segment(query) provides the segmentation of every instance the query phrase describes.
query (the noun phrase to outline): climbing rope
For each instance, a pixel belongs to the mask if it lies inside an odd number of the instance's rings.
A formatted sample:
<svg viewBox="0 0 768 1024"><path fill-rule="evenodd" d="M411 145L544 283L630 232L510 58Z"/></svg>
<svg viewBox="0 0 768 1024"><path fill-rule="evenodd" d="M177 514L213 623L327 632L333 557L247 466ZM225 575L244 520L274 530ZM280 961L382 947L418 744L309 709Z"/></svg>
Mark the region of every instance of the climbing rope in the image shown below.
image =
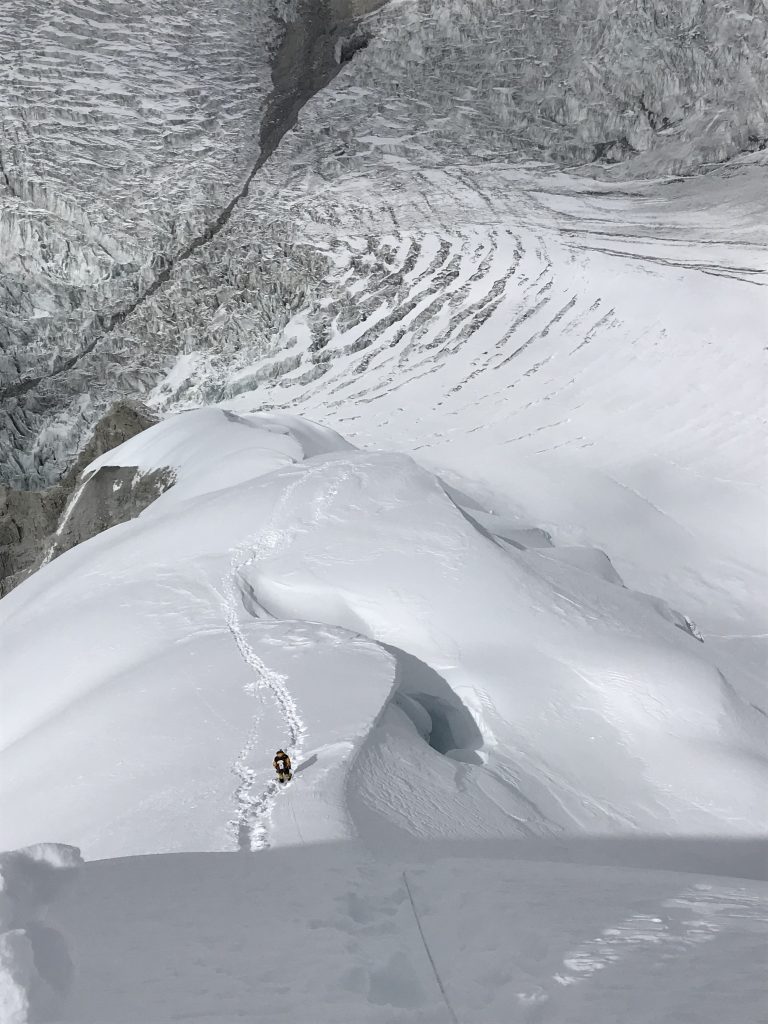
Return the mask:
<svg viewBox="0 0 768 1024"><path fill-rule="evenodd" d="M287 794L288 799L288 803L290 807L292 815L296 828L299 837L302 845L306 845L298 822L293 804L292 798L290 793Z"/></svg>
<svg viewBox="0 0 768 1024"><path fill-rule="evenodd" d="M424 947L442 996L450 1015L453 1024L459 1024L459 1020L449 1001L445 987L441 979L434 960L427 944L424 933L405 871L403 871L402 875L422 943Z"/></svg>

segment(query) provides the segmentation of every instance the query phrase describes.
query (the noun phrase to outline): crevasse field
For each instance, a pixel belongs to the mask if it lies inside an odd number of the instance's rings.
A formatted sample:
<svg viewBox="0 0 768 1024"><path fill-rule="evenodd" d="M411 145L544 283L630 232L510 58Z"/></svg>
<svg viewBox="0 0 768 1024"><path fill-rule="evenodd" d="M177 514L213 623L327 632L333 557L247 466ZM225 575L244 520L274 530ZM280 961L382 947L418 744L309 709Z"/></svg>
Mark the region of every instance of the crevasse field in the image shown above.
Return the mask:
<svg viewBox="0 0 768 1024"><path fill-rule="evenodd" d="M39 569L0 601L0 994L1 1024L228 1024L269 1021L309 1024L760 1024L766 1013L768 767L765 339L768 326L768 89L765 14L755 2L504 5L498 0L396 0L384 5L129 4L62 0L49 16L31 2L0 12L2 114L0 141L0 384L4 482L33 490L57 480L114 398L140 399L158 422L90 463L72 492ZM56 542L92 508L95 480L116 467L111 503L158 471L173 483L137 516L56 555ZM280 787L271 766L278 746L293 758L294 780Z"/></svg>

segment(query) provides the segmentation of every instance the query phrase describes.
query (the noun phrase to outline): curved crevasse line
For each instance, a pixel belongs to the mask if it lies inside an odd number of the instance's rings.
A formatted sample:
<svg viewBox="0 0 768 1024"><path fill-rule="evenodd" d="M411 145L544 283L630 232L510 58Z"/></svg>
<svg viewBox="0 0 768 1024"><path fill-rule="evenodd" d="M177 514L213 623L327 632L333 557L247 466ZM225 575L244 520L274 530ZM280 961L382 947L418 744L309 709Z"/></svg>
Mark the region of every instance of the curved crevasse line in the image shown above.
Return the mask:
<svg viewBox="0 0 768 1024"><path fill-rule="evenodd" d="M260 702L254 715L246 739L231 768L238 782L233 795L235 815L228 824L228 831L241 851L264 849L269 846L269 824L279 788L274 778L255 797L251 792L258 776L248 762L256 747L265 699L271 698L282 716L288 733L287 748L295 763L301 759L307 729L284 674L268 667L255 651L245 635L239 617L239 591L237 583L245 569L262 559L287 547L301 526L279 527L279 523L293 503L296 491L319 475L339 470L323 492L312 502L309 518L310 524L318 524L338 493L342 482L351 475L355 465L346 459L302 469L296 479L289 484L276 504L266 527L233 548L229 569L218 595L226 624L245 663L252 669L254 677L244 689Z"/></svg>

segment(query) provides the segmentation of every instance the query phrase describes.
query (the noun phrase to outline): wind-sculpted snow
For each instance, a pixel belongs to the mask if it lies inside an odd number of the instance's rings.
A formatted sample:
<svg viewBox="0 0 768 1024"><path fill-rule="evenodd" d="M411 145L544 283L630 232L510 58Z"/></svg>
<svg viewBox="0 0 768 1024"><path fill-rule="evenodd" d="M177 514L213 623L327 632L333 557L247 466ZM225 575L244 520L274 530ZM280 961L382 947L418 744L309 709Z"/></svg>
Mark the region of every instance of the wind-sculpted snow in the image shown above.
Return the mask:
<svg viewBox="0 0 768 1024"><path fill-rule="evenodd" d="M28 486L56 479L113 397L138 395L165 419L89 465L80 483L162 472L175 483L135 518L70 548L1 601L2 705L0 847L55 837L95 857L171 853L88 865L83 888L52 912L80 967L69 1008L60 1007L70 959L53 941L49 1018L239 1020L257 1013L300 1020L630 1022L760 1020L765 894L750 882L658 873L660 869L752 875L766 828L765 571L762 331L767 275L765 20L751 0L512 5L505 0L393 2L348 38L349 5L135 4L66 3L56 19L13 1L0 15L29 53L0 67L7 103L0 138L0 255L4 251L3 474ZM3 1011L25 1024L40 951L16 926L0 940ZM269 12L285 21L266 105ZM294 781L278 788L271 761L280 745L293 756ZM84 513L85 487L62 498L63 533ZM561 861L645 868L645 872L569 866Z"/></svg>
<svg viewBox="0 0 768 1024"><path fill-rule="evenodd" d="M87 468L87 475L105 464L137 466L143 473L164 465L176 473L176 484L136 520L70 550L43 568L33 580L50 579L44 592L3 600L4 682L16 693L13 649L20 658L27 643L4 617L15 609L55 634L36 649L43 662L28 665L40 685L35 699L18 701L3 719L3 777L18 781L4 790L2 820L32 840L45 817L60 836L82 835L85 849L107 856L129 851L232 848L272 842L270 806L256 796L271 793L273 750L289 744L300 776L303 761L310 764L302 778L302 797L321 812L301 829L304 840L311 842L353 833L343 796L345 765L390 696L395 674L391 656L367 640L330 627L304 622L277 622L247 614L251 605L222 608L222 598L239 586L238 565L256 553L255 533L266 554L270 522L290 535L302 525L303 502L285 499L304 484L302 462L326 452L346 452L350 446L333 432L287 416L241 417L215 410L201 410L150 429ZM88 575L79 600L58 609L54 573L66 594L71 571ZM100 624L90 637L81 629L94 613ZM150 543L139 555L133 545L134 531ZM122 569L108 567L117 549L126 557ZM71 796L59 800L52 795L61 782ZM291 813L288 827L295 842L299 831ZM340 706L328 700L329 687L337 694ZM105 756L116 771L99 768ZM78 646L93 656L73 656ZM306 514L317 516L323 502ZM63 770L51 770L51 757Z"/></svg>
<svg viewBox="0 0 768 1024"><path fill-rule="evenodd" d="M288 409L337 426L357 443L406 450L481 487L487 506L548 529L560 544L607 549L622 579L641 590L663 596L696 622L732 674L741 672L753 703L764 706L761 660L763 570L762 341L766 276L765 159L759 152L696 179L602 184L513 160L435 113L438 92L454 96L478 77L461 47L475 45L469 28L435 61L419 102L402 95L397 32L407 4L376 17L367 49L306 107L224 229L174 271L167 283L79 364L77 375L57 378L55 402L62 414L30 413L44 428L24 459L44 474L79 444L100 402L111 394L157 382L147 399L161 413L217 401L240 411ZM407 38L446 32L425 15ZM19 405L12 416L24 434L27 413Z"/></svg>
<svg viewBox="0 0 768 1024"><path fill-rule="evenodd" d="M0 618L4 649L2 774L5 778L0 843L22 845L44 829L97 855L197 849L247 849L361 836L375 845L383 837L508 837L636 831L749 835L762 830L764 716L742 696L744 676L725 677L718 657L664 601L624 587L605 556L555 545L537 526L483 507L400 453L356 450L332 431L284 414L241 415L205 408L164 420L94 462L86 475L106 464L172 469L177 482L139 516L65 552L2 600ZM297 772L293 784L278 792L271 765L278 746L291 754Z"/></svg>

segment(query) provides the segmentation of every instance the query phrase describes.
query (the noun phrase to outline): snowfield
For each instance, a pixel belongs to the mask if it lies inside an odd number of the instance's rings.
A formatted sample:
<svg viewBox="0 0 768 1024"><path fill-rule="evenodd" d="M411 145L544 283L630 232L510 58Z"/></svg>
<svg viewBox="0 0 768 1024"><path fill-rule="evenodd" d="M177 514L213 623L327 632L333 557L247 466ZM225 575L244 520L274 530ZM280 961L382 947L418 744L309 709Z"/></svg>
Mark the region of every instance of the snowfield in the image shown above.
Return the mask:
<svg viewBox="0 0 768 1024"><path fill-rule="evenodd" d="M227 1024L246 1019L313 1022L358 1021L362 1024L444 1024L455 1021L585 1024L622 1019L652 1024L755 1022L762 1020L764 1007L763 957L768 925L768 886L761 882L696 873L685 873L553 862L541 848L536 859L510 844L429 844L398 853L372 853L356 844L309 844L255 855L216 853L120 858L85 864L75 884L59 889L44 926L30 931L39 971L34 980L32 1009L43 1008L38 1019L79 1022L168 1024L175 1019ZM18 986L16 1008L9 1002L9 951L15 944L17 973L25 940L19 930L0 937L0 997L8 1024L25 1021L29 1002ZM56 862L43 872L34 861L36 879L63 874ZM17 859L29 864L30 854L23 850Z"/></svg>
<svg viewBox="0 0 768 1024"><path fill-rule="evenodd" d="M0 604L5 670L2 846L22 846L37 840L43 828L97 856L293 843L297 827L283 806L272 823L276 792L266 751L284 745L307 770L290 804L311 837L333 840L387 829L432 838L631 831L728 835L761 832L766 779L764 715L727 679L688 619L659 599L623 587L607 556L588 548L551 546L535 523L501 521L403 454L356 450L332 431L283 414L240 414L205 408L165 420L96 461L85 475L104 464L173 469L178 482L137 518L61 555Z"/></svg>

